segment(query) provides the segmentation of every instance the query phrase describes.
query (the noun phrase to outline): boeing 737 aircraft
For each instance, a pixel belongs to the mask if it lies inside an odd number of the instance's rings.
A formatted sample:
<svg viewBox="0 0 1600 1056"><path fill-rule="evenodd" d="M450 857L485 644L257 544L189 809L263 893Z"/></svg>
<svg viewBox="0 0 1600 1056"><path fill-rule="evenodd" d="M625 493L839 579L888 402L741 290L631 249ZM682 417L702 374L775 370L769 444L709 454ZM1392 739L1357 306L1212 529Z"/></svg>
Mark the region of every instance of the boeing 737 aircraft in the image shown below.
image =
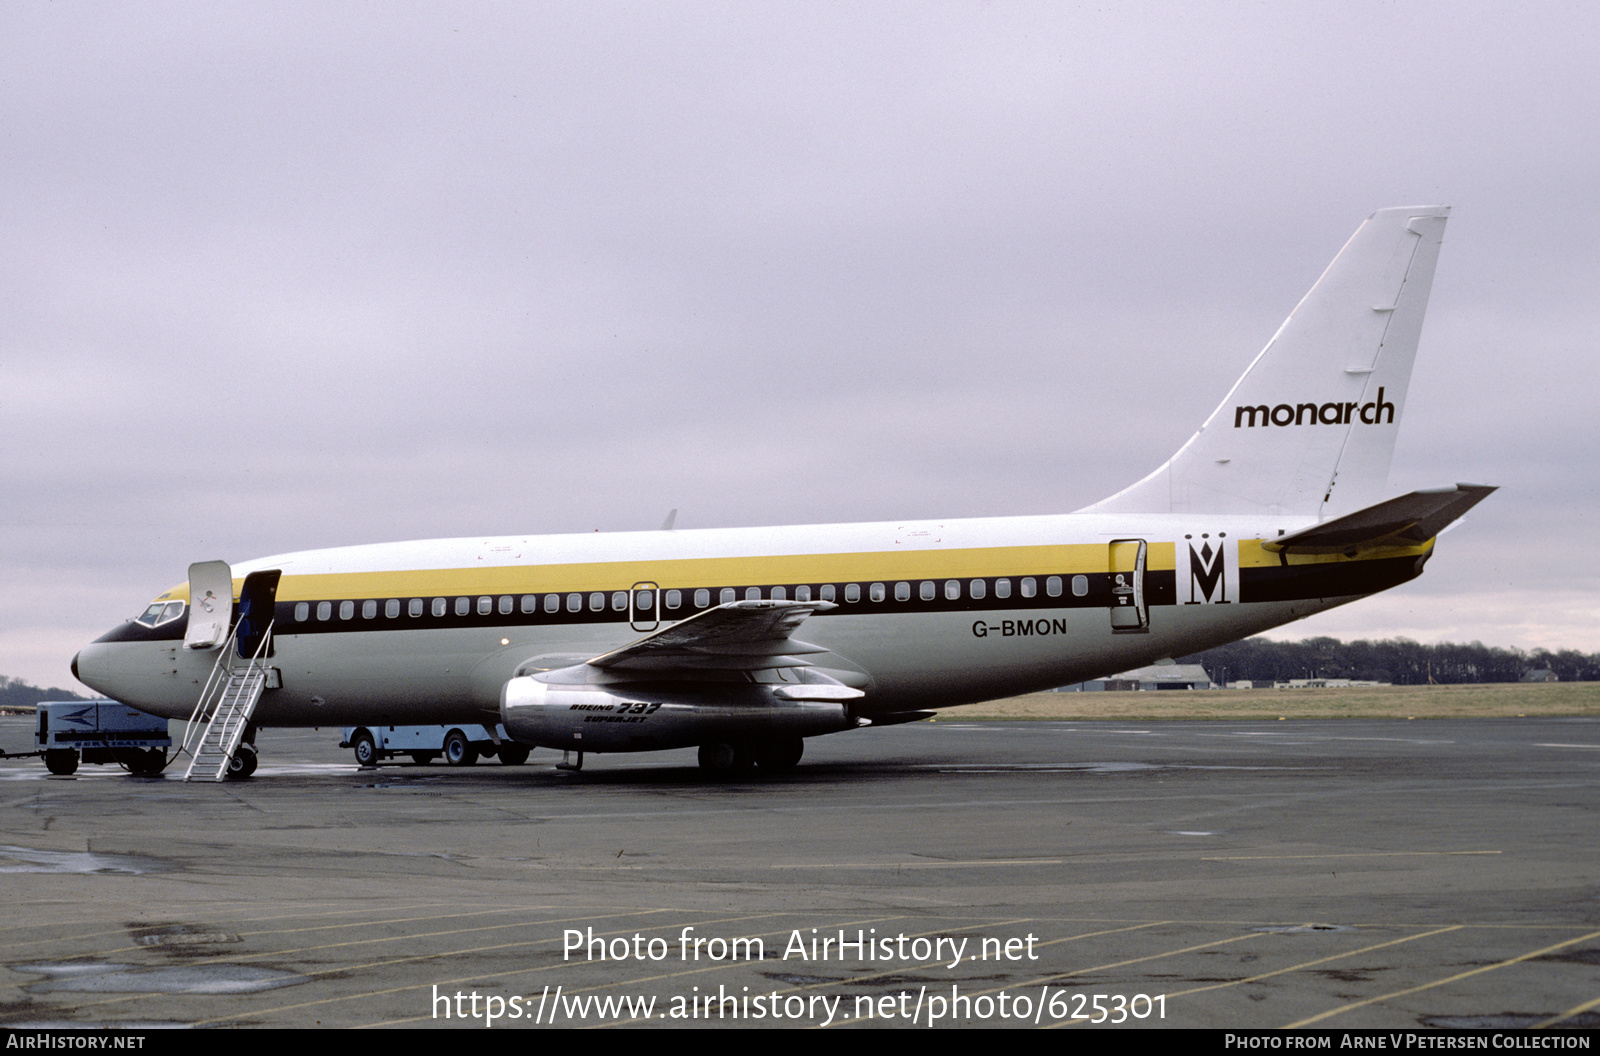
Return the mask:
<svg viewBox="0 0 1600 1056"><path fill-rule="evenodd" d="M1055 687L1193 653L1320 612L1416 578L1432 555L1437 534L1495 489L1463 483L1384 499L1386 480L1448 208L1385 208L1367 219L1194 436L1163 466L1126 490L1073 514L992 519L417 541L291 553L236 565L203 561L138 615L85 647L72 662L77 678L136 709L217 727L211 748L219 775L246 776L255 768L254 733L260 727L504 723L506 760L525 759L529 745L581 752L628 752L699 746L701 765L713 771L792 768L807 737L928 717L931 710Z"/></svg>

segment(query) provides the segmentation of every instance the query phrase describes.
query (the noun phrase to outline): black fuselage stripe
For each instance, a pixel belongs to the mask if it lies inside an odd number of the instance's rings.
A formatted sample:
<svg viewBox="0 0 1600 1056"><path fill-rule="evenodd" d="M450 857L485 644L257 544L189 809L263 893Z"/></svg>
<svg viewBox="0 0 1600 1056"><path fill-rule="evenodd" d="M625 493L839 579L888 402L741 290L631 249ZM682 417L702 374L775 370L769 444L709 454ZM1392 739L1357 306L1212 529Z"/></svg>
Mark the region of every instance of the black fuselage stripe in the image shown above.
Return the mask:
<svg viewBox="0 0 1600 1056"><path fill-rule="evenodd" d="M275 602L274 629L277 635L477 628L579 626L639 622L672 623L719 604L725 589L742 601L753 587L763 599L771 599L773 587L782 587L787 598L793 601L797 587L810 587L812 599L820 598L823 583L802 584L730 584L704 588L678 588L684 602L675 610L659 601L652 613L635 617L630 609L612 609L614 589L506 594L437 594L424 596L425 610L421 616L408 615L409 597L303 599ZM834 582L836 608L813 614L813 619L840 616L1112 608L1118 573L1068 573L983 577L985 598L971 598L972 577L960 579L962 597L950 600L944 596L945 579L933 580L936 596L925 601L920 594L921 580L912 582L908 600L895 600L896 581L884 581L885 601L870 601L871 582L859 581L860 601L845 602L846 581ZM1416 577L1423 559L1406 556L1358 561L1243 568L1238 572L1241 604L1305 600L1375 593ZM152 629L131 621L101 637L100 641L182 641L187 620L179 619ZM1151 608L1176 605L1175 571L1157 570L1144 573L1144 600ZM700 608L691 603L697 589L708 589L711 604ZM531 594L540 600L536 612L521 612L521 598ZM557 612L544 612L544 597L557 593L562 605ZM996 597L995 580L1010 580L1010 597ZM1052 597L1044 587L1052 576L1060 576L1060 594ZM1033 597L1022 597L1021 582L1031 577L1037 586ZM1072 580L1079 575L1088 581L1082 595L1071 593ZM436 597L446 600L446 615L434 616L431 608ZM514 612L499 612L500 597L514 598ZM362 617L362 607L368 600L377 604L377 616ZM398 616L385 616L387 602L397 600L402 608ZM340 619L338 609L345 602L353 603L354 616ZM579 612L567 609L567 597L576 594L582 600ZM460 598L468 599L468 613L457 616L455 607ZM605 607L591 610L590 597L601 593ZM491 597L491 612L478 612L479 599ZM319 604L331 607L328 619L316 619ZM295 611L306 605L309 619L296 620Z"/></svg>

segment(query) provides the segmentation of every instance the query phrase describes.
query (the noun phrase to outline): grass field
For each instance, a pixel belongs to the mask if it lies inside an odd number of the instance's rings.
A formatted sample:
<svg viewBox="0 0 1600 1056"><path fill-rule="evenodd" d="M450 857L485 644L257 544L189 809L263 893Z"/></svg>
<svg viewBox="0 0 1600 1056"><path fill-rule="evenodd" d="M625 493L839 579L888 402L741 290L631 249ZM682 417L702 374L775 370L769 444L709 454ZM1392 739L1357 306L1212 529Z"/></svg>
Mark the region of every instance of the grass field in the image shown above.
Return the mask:
<svg viewBox="0 0 1600 1056"><path fill-rule="evenodd" d="M1301 690L1239 690L1055 693L1037 693L942 711L935 721L966 721L986 719L1023 720L1254 720L1364 718L1420 719L1437 718L1545 716L1600 716L1600 682L1579 683L1493 684Z"/></svg>

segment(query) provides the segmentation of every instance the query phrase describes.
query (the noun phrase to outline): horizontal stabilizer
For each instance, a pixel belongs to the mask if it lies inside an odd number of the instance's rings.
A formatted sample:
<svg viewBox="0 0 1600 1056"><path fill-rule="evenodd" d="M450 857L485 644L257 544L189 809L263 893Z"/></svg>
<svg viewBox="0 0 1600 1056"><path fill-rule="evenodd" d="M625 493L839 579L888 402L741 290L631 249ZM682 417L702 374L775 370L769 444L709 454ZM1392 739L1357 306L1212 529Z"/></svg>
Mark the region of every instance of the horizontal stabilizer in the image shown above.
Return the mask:
<svg viewBox="0 0 1600 1056"><path fill-rule="evenodd" d="M1451 487L1419 490L1316 525L1263 542L1262 546L1269 551L1293 553L1335 553L1391 546L1414 546L1431 539L1497 489L1493 486L1458 484Z"/></svg>

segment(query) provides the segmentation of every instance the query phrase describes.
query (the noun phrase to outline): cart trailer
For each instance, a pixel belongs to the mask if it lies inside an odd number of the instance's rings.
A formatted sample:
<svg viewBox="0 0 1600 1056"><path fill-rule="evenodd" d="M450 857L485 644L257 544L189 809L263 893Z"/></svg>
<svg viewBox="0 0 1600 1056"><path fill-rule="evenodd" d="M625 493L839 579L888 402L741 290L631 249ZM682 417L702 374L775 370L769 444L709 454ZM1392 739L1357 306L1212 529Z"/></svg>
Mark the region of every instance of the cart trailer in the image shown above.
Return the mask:
<svg viewBox="0 0 1600 1056"><path fill-rule="evenodd" d="M168 720L148 714L113 700L40 702L37 706L36 744L48 770L57 775L72 775L81 763L96 764L117 763L138 774L158 774L164 769L172 742L168 730Z"/></svg>

